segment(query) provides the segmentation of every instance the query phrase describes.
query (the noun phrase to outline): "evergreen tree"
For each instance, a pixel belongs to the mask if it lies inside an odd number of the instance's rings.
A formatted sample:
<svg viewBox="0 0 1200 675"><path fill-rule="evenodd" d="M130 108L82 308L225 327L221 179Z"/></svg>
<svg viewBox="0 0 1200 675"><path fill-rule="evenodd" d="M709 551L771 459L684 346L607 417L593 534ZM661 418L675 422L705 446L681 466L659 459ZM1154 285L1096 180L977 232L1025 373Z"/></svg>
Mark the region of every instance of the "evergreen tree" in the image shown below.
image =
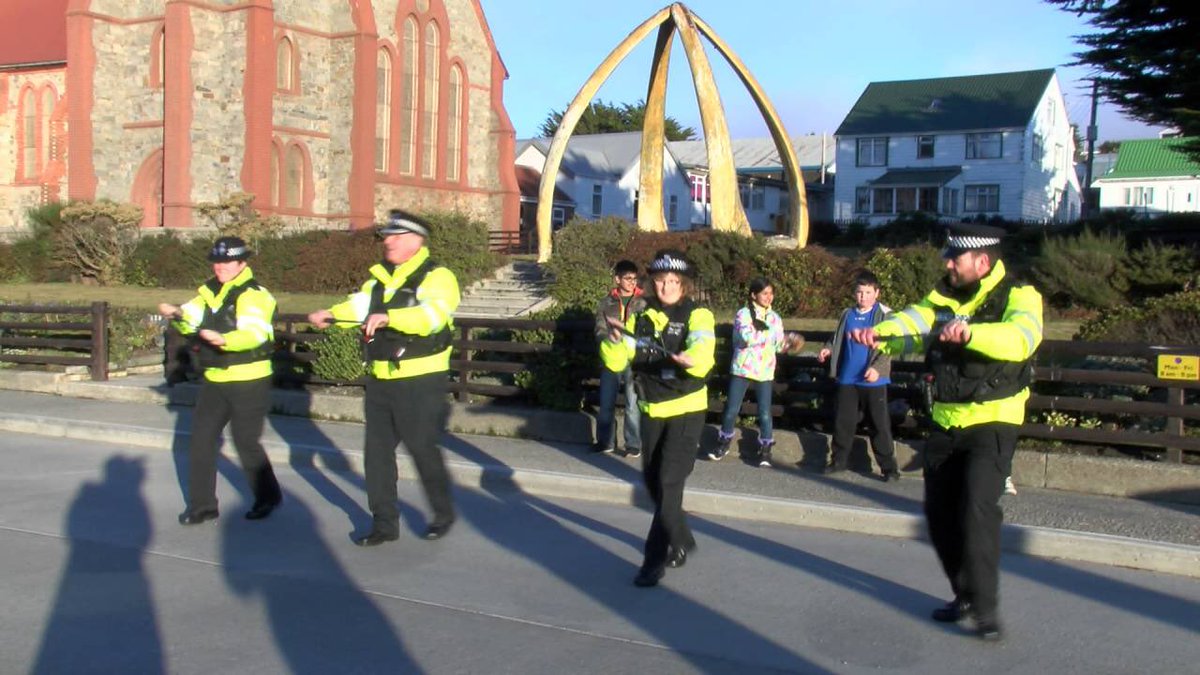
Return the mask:
<svg viewBox="0 0 1200 675"><path fill-rule="evenodd" d="M597 99L584 112L574 130L574 135L583 135L638 131L642 130L645 117L646 103L642 100L635 104L627 103L616 105ZM693 128L684 126L668 115L665 119L665 136L668 141L689 140L696 138L696 133ZM556 133L563 118L563 111L551 111L538 130L543 137L551 137Z"/></svg>

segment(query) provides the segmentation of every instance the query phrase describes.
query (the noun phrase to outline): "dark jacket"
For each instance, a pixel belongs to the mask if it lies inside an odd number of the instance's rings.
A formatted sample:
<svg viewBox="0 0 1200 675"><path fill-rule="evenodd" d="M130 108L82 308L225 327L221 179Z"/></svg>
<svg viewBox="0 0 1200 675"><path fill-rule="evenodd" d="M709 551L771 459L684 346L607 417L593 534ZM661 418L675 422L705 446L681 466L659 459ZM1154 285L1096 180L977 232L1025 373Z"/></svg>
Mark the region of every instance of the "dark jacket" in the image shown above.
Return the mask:
<svg viewBox="0 0 1200 675"><path fill-rule="evenodd" d="M641 288L635 288L634 293L623 313L621 299L615 288L599 302L595 316L595 337L598 342L603 340L608 336L610 329L605 317L612 317L624 324L630 315L643 311L647 305Z"/></svg>
<svg viewBox="0 0 1200 675"><path fill-rule="evenodd" d="M840 358L840 350L846 338L846 330L847 318L852 311L857 311L855 307L850 307L842 313L836 330L830 342L825 343L824 347L831 350L828 362L829 377L836 379L838 375L837 370ZM884 354L877 348L871 350L868 365L879 373L880 378L890 378L891 362L890 357ZM876 325L890 313L890 309L881 303L876 303L871 314L871 325Z"/></svg>

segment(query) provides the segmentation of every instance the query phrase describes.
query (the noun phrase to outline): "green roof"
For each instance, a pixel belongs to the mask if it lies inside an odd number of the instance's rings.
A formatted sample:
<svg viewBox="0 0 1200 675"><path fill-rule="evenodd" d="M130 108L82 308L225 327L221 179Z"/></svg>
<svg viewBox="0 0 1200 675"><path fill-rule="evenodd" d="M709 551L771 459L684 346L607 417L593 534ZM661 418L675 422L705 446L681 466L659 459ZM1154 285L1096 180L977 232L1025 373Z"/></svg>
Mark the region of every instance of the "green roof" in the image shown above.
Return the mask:
<svg viewBox="0 0 1200 675"><path fill-rule="evenodd" d="M1103 176L1104 179L1120 179L1177 176L1200 176L1200 162L1190 159L1180 148L1190 139L1182 138L1164 138L1123 141L1119 147L1117 160L1112 170Z"/></svg>
<svg viewBox="0 0 1200 675"><path fill-rule="evenodd" d="M840 136L872 134L898 134L997 128L1023 128L1028 125L1054 74L1054 69L1037 70L983 75L870 83L835 133Z"/></svg>
<svg viewBox="0 0 1200 675"><path fill-rule="evenodd" d="M933 168L905 169L892 169L870 183L874 186L898 185L907 186L944 185L962 172L961 167L937 167Z"/></svg>

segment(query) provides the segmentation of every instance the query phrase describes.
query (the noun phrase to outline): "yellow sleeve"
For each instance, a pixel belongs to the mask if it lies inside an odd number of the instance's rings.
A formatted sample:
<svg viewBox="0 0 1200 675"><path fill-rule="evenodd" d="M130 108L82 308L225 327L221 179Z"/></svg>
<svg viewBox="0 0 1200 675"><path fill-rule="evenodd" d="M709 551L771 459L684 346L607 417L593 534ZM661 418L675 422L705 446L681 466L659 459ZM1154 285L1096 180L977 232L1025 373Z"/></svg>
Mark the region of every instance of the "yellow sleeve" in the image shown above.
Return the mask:
<svg viewBox="0 0 1200 675"><path fill-rule="evenodd" d="M708 375L715 364L715 317L708 308L697 308L689 315L687 342L683 353L691 358L693 365L685 371L693 377L702 378Z"/></svg>
<svg viewBox="0 0 1200 675"><path fill-rule="evenodd" d="M438 267L429 272L418 288L416 295L418 304L413 307L391 309L387 311L388 319L388 327L404 333L423 336L432 334L451 324L453 312L457 309L461 299L460 287L452 271L443 267Z"/></svg>
<svg viewBox="0 0 1200 675"><path fill-rule="evenodd" d="M274 338L272 321L276 307L276 300L266 289L251 289L244 292L238 299L236 309L236 329L223 335L226 343L223 349L229 352L249 351L265 343L273 342Z"/></svg>
<svg viewBox="0 0 1200 675"><path fill-rule="evenodd" d="M1019 286L1011 289L1005 312L1000 322L994 323L971 324L971 337L965 348L996 360L1009 361L1024 361L1032 355L1043 339L1043 302L1040 293L1031 286Z"/></svg>

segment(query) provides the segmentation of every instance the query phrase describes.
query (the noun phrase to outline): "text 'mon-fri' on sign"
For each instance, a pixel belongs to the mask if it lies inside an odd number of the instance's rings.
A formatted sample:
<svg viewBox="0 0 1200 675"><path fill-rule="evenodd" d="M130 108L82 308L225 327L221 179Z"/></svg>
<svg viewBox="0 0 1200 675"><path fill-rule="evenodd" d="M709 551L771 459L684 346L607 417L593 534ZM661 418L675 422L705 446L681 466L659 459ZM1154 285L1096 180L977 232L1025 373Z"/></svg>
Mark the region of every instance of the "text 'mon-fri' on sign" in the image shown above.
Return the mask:
<svg viewBox="0 0 1200 675"><path fill-rule="evenodd" d="M1157 358L1157 377L1161 379L1189 380L1194 381L1200 380L1200 356L1172 355L1160 354Z"/></svg>

